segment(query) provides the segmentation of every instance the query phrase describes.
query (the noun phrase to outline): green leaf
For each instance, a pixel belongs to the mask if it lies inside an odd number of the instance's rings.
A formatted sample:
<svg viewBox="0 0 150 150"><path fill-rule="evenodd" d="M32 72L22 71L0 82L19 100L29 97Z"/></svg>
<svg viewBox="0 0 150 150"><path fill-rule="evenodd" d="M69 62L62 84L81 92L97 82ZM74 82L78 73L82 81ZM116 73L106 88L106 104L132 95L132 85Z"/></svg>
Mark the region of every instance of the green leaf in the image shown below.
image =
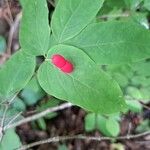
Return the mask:
<svg viewBox="0 0 150 150"><path fill-rule="evenodd" d="M43 63L38 71L38 79L41 86L47 93L52 95L59 99L62 99L70 102L91 111L98 113L107 113L107 114L116 112L123 111L126 105L125 104L122 93L117 83L111 78L104 73L84 52L79 49L72 46L59 45L52 48L51 48L49 52L48 51L47 60L51 58L53 54L60 54L64 56L64 57L72 62L74 66L74 71L70 74L66 74L61 71L52 64L50 60Z"/></svg>
<svg viewBox="0 0 150 150"><path fill-rule="evenodd" d="M101 132L106 136L111 136L115 137L119 134L120 130L120 128L119 124L116 120L112 118L108 119L100 115L98 115L97 120L97 127L100 131Z"/></svg>
<svg viewBox="0 0 150 150"><path fill-rule="evenodd" d="M142 111L142 105L140 104L141 103L135 100L126 100L126 102L128 106L129 110L131 110L133 112L138 113Z"/></svg>
<svg viewBox="0 0 150 150"><path fill-rule="evenodd" d="M0 54L4 52L6 49L6 43L5 39L1 36L0 37Z"/></svg>
<svg viewBox="0 0 150 150"><path fill-rule="evenodd" d="M44 118L40 118L37 120L38 126L41 128L39 129L46 130L46 124Z"/></svg>
<svg viewBox="0 0 150 150"><path fill-rule="evenodd" d="M8 129L4 135L4 136L1 143L0 144L0 149L3 150L14 150L18 148L22 145L18 135L15 133L14 129Z"/></svg>
<svg viewBox="0 0 150 150"><path fill-rule="evenodd" d="M20 42L21 46L24 50L26 52L33 55L44 55L46 51L47 51L49 46L50 30L48 19L48 10L46 0L22 0L23 8L23 14L21 23L20 38Z"/></svg>
<svg viewBox="0 0 150 150"><path fill-rule="evenodd" d="M17 96L13 101L12 107L16 109L18 111L25 111L26 110L26 106L25 103L21 100L23 99L18 98Z"/></svg>
<svg viewBox="0 0 150 150"><path fill-rule="evenodd" d="M4 125L5 126L7 126L10 121L11 121L12 124L16 122L21 120L22 118L23 120L23 116L20 114L20 110L19 112L15 107L14 109L12 105L7 111L5 116ZM0 123L1 121L1 120L3 117L5 109L5 106L1 105L3 106L0 106Z"/></svg>
<svg viewBox="0 0 150 150"><path fill-rule="evenodd" d="M141 100L142 102L144 102L144 103L149 103L150 100L150 86L143 88L140 89L141 95L142 95L142 99ZM149 85L150 85L150 82L149 82ZM150 80L149 80L150 81Z"/></svg>
<svg viewBox="0 0 150 150"><path fill-rule="evenodd" d="M0 89L0 101L2 101L2 98L6 98L11 95L12 95L21 90L28 82L31 78L34 72L35 68L35 57L27 55L21 50L20 51L15 53L6 63L2 68L0 71L0 84L1 82Z"/></svg>
<svg viewBox="0 0 150 150"><path fill-rule="evenodd" d="M64 144L63 145L59 145L58 150L68 150L67 146Z"/></svg>
<svg viewBox="0 0 150 150"><path fill-rule="evenodd" d="M67 40L75 36L76 35L89 24L96 15L101 7L102 7L104 0L82 0L60 0L57 5L52 18L52 23L51 25L54 36L58 42L59 43Z"/></svg>
<svg viewBox="0 0 150 150"><path fill-rule="evenodd" d="M136 9L143 0L124 0L127 6L132 9Z"/></svg>
<svg viewBox="0 0 150 150"><path fill-rule="evenodd" d="M150 11L150 0L144 0L144 7L148 10Z"/></svg>
<svg viewBox="0 0 150 150"><path fill-rule="evenodd" d="M114 75L113 73L113 77L121 87L126 87L128 85L128 81L127 77L119 73L115 73Z"/></svg>
<svg viewBox="0 0 150 150"><path fill-rule="evenodd" d="M75 38L71 39L65 43L78 47L82 49L87 55L97 63L100 64L106 64L129 63L138 61L145 58L149 58L150 56L150 42L149 44L150 38L150 32L139 25L134 23L129 22L117 21L112 21L108 22L96 23L90 25L77 36Z"/></svg>
<svg viewBox="0 0 150 150"><path fill-rule="evenodd" d="M37 106L36 110L39 112L41 112L49 108L54 107L59 105L60 101L59 100L55 98L53 98L49 99L49 100L45 102L46 101L42 101L40 105L38 106ZM51 119L57 116L57 112L52 112L54 113L50 113L45 116L44 117L44 118L49 119Z"/></svg>
<svg viewBox="0 0 150 150"><path fill-rule="evenodd" d="M44 98L45 93L40 86L37 80L37 78L35 75L25 87L22 91L21 94L21 96L24 101L27 105L33 105L37 103L43 96Z"/></svg>
<svg viewBox="0 0 150 150"><path fill-rule="evenodd" d="M93 131L96 127L96 123L95 125L96 121L96 114L94 113L90 113L86 115L85 118L85 125L84 123L85 127L85 130L88 132Z"/></svg>
<svg viewBox="0 0 150 150"><path fill-rule="evenodd" d="M149 23L147 17L148 14L147 13L143 13L139 12L141 13L137 12L139 13L135 12L132 12L132 13L131 17L129 17L127 18L132 20L130 21L134 21L145 27L147 29L149 29Z"/></svg>
<svg viewBox="0 0 150 150"><path fill-rule="evenodd" d="M133 65L133 69L136 73L137 75L144 76L150 76L150 61L142 61L138 62L134 64Z"/></svg>
<svg viewBox="0 0 150 150"><path fill-rule="evenodd" d="M119 124L116 120L112 119L107 119L106 124L106 128L109 134L112 136L116 137L119 133L120 132L120 128Z"/></svg>
<svg viewBox="0 0 150 150"><path fill-rule="evenodd" d="M120 127L118 122L116 120L112 119L108 119L106 123L106 128L112 137L113 136L117 136L118 135L120 131Z"/></svg>
<svg viewBox="0 0 150 150"><path fill-rule="evenodd" d="M142 97L141 93L139 89L135 87L129 86L128 88L127 86L126 92L128 95L135 99L142 99Z"/></svg>

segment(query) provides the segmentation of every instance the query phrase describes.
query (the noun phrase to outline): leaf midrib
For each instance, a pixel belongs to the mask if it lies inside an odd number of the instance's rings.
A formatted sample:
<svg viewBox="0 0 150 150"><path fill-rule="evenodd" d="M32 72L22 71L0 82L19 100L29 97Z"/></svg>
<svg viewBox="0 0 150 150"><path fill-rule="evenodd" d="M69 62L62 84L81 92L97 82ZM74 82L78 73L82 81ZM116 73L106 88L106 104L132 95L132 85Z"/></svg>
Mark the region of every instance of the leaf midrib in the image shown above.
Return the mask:
<svg viewBox="0 0 150 150"><path fill-rule="evenodd" d="M62 42L62 37L66 29L68 24L74 15L77 11L81 4L83 0L81 0L81 1L74 11L71 15L67 22L66 23L63 30L62 31L59 38L59 42L58 40L59 43ZM72 38L75 36L71 37ZM69 39L70 39L70 38L69 37ZM68 40L68 39L67 38L67 40Z"/></svg>

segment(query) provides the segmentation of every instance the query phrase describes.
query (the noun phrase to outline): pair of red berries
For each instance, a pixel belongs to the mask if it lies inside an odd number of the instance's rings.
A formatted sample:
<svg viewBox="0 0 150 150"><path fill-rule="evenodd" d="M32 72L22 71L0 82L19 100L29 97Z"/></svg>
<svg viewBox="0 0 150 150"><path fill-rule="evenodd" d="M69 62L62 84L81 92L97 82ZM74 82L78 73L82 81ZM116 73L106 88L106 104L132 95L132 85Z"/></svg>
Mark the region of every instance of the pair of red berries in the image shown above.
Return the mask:
<svg viewBox="0 0 150 150"><path fill-rule="evenodd" d="M63 72L66 73L71 73L73 70L73 65L70 61L66 59L62 56L58 54L56 54L52 56L52 63Z"/></svg>

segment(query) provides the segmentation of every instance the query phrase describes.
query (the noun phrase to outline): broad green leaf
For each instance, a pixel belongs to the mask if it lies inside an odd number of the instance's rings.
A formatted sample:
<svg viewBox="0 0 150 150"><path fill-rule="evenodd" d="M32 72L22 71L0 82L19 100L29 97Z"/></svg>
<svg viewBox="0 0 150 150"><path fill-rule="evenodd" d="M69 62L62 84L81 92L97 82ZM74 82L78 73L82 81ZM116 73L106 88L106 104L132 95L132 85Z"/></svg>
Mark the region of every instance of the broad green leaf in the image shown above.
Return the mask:
<svg viewBox="0 0 150 150"><path fill-rule="evenodd" d="M128 7L132 9L136 9L143 0L124 0L124 1Z"/></svg>
<svg viewBox="0 0 150 150"><path fill-rule="evenodd" d="M128 85L128 81L129 82L127 77L119 73L115 73L115 75L114 73L112 77L117 81L117 83L122 87L126 87Z"/></svg>
<svg viewBox="0 0 150 150"><path fill-rule="evenodd" d="M22 0L23 8L23 14L21 23L20 36L20 42L21 46L24 50L26 52L33 55L44 55L46 51L47 51L49 46L50 30L48 18L48 10L46 0Z"/></svg>
<svg viewBox="0 0 150 150"><path fill-rule="evenodd" d="M117 9L124 7L125 4L123 0L105 0L105 4L106 3L108 7L113 8L119 8Z"/></svg>
<svg viewBox="0 0 150 150"><path fill-rule="evenodd" d="M1 36L0 37L0 54L4 52L6 49L6 43L5 39Z"/></svg>
<svg viewBox="0 0 150 150"><path fill-rule="evenodd" d="M103 15L108 15L108 17L111 18L109 16L113 16L109 13L111 13L111 11L122 11L123 8L125 8L125 4L123 0L105 0L105 1L102 8L100 10L98 14L99 18L100 17ZM117 17L112 17L115 18Z"/></svg>
<svg viewBox="0 0 150 150"><path fill-rule="evenodd" d="M150 76L150 61L142 61L138 62L134 64L133 65L133 69L136 73L137 75L144 76Z"/></svg>
<svg viewBox="0 0 150 150"><path fill-rule="evenodd" d="M143 103L149 103L150 100L150 86L143 88L140 89L141 95L142 95L142 99L141 100ZM149 85L150 85L150 82L149 82ZM150 80L149 80L150 81Z"/></svg>
<svg viewBox="0 0 150 150"><path fill-rule="evenodd" d="M134 23L119 21L112 21L108 22L96 23L90 25L77 36L74 38L67 41L66 43L77 47L82 49L87 55L97 63L100 64L109 64L126 63L135 62L145 58L149 58L150 56L150 32L139 25Z"/></svg>
<svg viewBox="0 0 150 150"><path fill-rule="evenodd" d="M127 86L126 93L134 99L142 99L142 97L141 93L139 89L135 87L129 86L128 88Z"/></svg>
<svg viewBox="0 0 150 150"><path fill-rule="evenodd" d="M120 128L119 124L115 119L109 118L108 119L100 115L98 115L97 120L97 127L100 131L101 132L106 136L111 136L115 137L119 134L120 130Z"/></svg>
<svg viewBox="0 0 150 150"><path fill-rule="evenodd" d="M94 113L90 113L85 116L85 121L84 126L85 124L85 129L87 132L92 131L96 128L96 123L95 125L96 121L96 114Z"/></svg>
<svg viewBox="0 0 150 150"><path fill-rule="evenodd" d="M38 71L38 79L41 86L47 93L52 95L59 99L62 99L70 102L86 109L90 111L92 111L96 113L105 113L107 114L116 112L123 111L126 105L125 104L122 93L117 83L111 78L104 73L83 51L79 49L72 46L58 45L50 49L47 56L47 61L46 61L41 65L39 70ZM66 74L61 71L53 65L49 59L51 59L52 55L57 53L63 55L64 57L72 62L74 66L74 71L70 74Z"/></svg>
<svg viewBox="0 0 150 150"><path fill-rule="evenodd" d="M144 7L148 10L150 11L150 0L144 0Z"/></svg>
<svg viewBox="0 0 150 150"><path fill-rule="evenodd" d="M23 100L17 97L13 100L13 102L12 107L18 111L25 111L26 110L26 106L24 102L22 101Z"/></svg>
<svg viewBox="0 0 150 150"><path fill-rule="evenodd" d="M22 145L18 135L16 134L14 129L10 129L5 132L7 133L5 133L1 143L0 144L0 149L3 150L14 150L18 148Z"/></svg>
<svg viewBox="0 0 150 150"><path fill-rule="evenodd" d="M140 86L144 83L147 83L146 77L142 76L136 76L132 78L131 81L132 85L136 86Z"/></svg>
<svg viewBox="0 0 150 150"><path fill-rule="evenodd" d="M143 13L139 12L141 13L133 12L131 16L132 17L128 17L131 18L131 22L133 20L134 21L145 27L147 29L149 29L149 23L147 17L148 13Z"/></svg>
<svg viewBox="0 0 150 150"><path fill-rule="evenodd" d="M57 5L52 18L52 25L51 23L53 33L58 43L60 43L75 36L76 35L89 24L96 15L101 7L102 7L104 0L64 0L60 0Z"/></svg>
<svg viewBox="0 0 150 150"><path fill-rule="evenodd" d="M134 100L126 100L126 102L128 106L129 110L131 110L133 112L138 113L142 111L142 106L138 101Z"/></svg>
<svg viewBox="0 0 150 150"><path fill-rule="evenodd" d="M23 51L21 50L17 52L16 52L6 63L2 68L0 71L0 101L2 101L2 97L3 98L7 98L12 95L21 90L28 82L32 76L34 72L35 68L35 57L27 55L28 54L23 53ZM3 99L4 100L6 99Z"/></svg>
<svg viewBox="0 0 150 150"><path fill-rule="evenodd" d="M41 98L45 96L45 93L40 86L37 80L37 78L38 77L34 76L25 87L22 91L20 95L21 95L22 98L27 105L33 105L37 103Z"/></svg>
<svg viewBox="0 0 150 150"><path fill-rule="evenodd" d="M106 124L106 128L109 134L112 136L116 137L119 133L120 132L120 128L119 124L116 120L112 119L107 119Z"/></svg>

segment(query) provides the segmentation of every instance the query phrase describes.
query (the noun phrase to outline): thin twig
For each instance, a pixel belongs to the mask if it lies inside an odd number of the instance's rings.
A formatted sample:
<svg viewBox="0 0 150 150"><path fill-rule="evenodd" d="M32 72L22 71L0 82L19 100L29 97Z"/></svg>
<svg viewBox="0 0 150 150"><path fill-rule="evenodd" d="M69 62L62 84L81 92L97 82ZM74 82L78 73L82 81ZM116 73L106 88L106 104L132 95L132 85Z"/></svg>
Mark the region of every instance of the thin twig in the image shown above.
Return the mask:
<svg viewBox="0 0 150 150"><path fill-rule="evenodd" d="M11 23L13 23L13 19L12 15L9 4L8 0L5 0L8 10L9 20L10 18Z"/></svg>
<svg viewBox="0 0 150 150"><path fill-rule="evenodd" d="M132 123L130 121L128 125L128 130L127 135L130 135L132 126Z"/></svg>
<svg viewBox="0 0 150 150"><path fill-rule="evenodd" d="M17 93L10 99L9 104L9 105L14 101L17 96L19 92L15 92Z"/></svg>
<svg viewBox="0 0 150 150"><path fill-rule="evenodd" d="M15 32L17 28L19 23L22 16L22 12L20 12L16 17L15 21L11 24L9 35L8 40L7 53L9 55L11 55L11 47L14 33Z"/></svg>
<svg viewBox="0 0 150 150"><path fill-rule="evenodd" d="M150 107L146 105L141 101L139 100L140 103L145 109L150 110Z"/></svg>
<svg viewBox="0 0 150 150"><path fill-rule="evenodd" d="M6 113L8 109L8 105L5 105L5 109L3 115L1 123L1 127L5 126L4 125L5 117L6 117Z"/></svg>
<svg viewBox="0 0 150 150"><path fill-rule="evenodd" d="M54 7L55 7L55 3L51 0L48 0L49 3Z"/></svg>
<svg viewBox="0 0 150 150"><path fill-rule="evenodd" d="M0 133L1 131L0 136L0 142L1 142L3 135L4 127L6 115L8 109L8 105L5 105L5 109L3 115L1 122L0 130L1 128Z"/></svg>
<svg viewBox="0 0 150 150"><path fill-rule="evenodd" d="M49 108L44 111L39 113L26 118L19 121L6 127L5 126L5 130L9 128L13 128L28 122L33 121L42 117L43 117L48 114L54 112L68 108L72 106L74 106L70 103L66 103L62 104L62 105L51 108Z"/></svg>
<svg viewBox="0 0 150 150"><path fill-rule="evenodd" d="M146 132L134 135L123 136L117 137L102 137L98 136L100 137L87 136L83 135L67 136L58 136L54 137L39 141L26 145L25 145L20 148L17 149L19 150L25 150L33 147L36 146L47 143L57 142L61 141L70 140L76 139L83 140L100 141L108 140L110 141L115 139L116 140L128 140L137 138L150 134L150 131L148 131Z"/></svg>
<svg viewBox="0 0 150 150"><path fill-rule="evenodd" d="M16 116L15 114L15 117L11 119L8 123L4 128L4 131L6 127L7 129L7 125L8 126L18 118L22 113L23 112L19 112Z"/></svg>

